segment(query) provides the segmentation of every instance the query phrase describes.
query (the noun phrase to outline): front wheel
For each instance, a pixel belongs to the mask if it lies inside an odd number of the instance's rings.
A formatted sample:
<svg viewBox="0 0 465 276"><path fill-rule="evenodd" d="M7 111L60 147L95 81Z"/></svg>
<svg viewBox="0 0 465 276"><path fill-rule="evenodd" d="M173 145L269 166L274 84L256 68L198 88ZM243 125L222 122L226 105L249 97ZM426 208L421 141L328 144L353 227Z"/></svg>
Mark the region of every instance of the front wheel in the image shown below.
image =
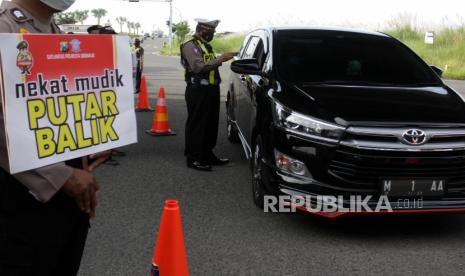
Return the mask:
<svg viewBox="0 0 465 276"><path fill-rule="evenodd" d="M264 182L266 178L265 177L264 170L266 170L263 160L264 149L261 137L257 136L254 146L252 158L252 185L253 201L259 208L264 209L264 198L267 194L265 187Z"/></svg>
<svg viewBox="0 0 465 276"><path fill-rule="evenodd" d="M235 124L233 122L233 112L232 103L230 99L228 99L226 103L227 126L227 136L228 140L232 143L237 143L240 141L238 131L236 128Z"/></svg>

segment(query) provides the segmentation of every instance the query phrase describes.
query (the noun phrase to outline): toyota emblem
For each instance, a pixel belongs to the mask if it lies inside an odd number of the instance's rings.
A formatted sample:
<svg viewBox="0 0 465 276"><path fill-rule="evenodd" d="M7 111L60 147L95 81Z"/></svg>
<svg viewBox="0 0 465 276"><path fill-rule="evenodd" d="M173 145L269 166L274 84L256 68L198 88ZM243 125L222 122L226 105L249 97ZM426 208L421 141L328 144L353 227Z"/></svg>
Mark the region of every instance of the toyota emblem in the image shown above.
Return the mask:
<svg viewBox="0 0 465 276"><path fill-rule="evenodd" d="M405 131L402 136L403 142L410 145L421 145L425 143L426 143L427 139L426 133L424 131L417 129L410 129L406 131Z"/></svg>

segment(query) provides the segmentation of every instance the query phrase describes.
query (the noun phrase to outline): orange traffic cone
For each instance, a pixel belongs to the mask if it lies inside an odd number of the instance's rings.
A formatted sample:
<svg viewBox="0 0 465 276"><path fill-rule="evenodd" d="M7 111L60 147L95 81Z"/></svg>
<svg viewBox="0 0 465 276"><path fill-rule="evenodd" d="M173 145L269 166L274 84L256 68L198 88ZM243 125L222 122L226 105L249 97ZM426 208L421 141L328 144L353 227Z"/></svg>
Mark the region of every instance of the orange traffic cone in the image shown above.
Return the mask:
<svg viewBox="0 0 465 276"><path fill-rule="evenodd" d="M182 226L180 210L177 200L166 200L164 210L162 216L152 263L151 275L185 276L189 276L187 257L184 240Z"/></svg>
<svg viewBox="0 0 465 276"><path fill-rule="evenodd" d="M176 133L170 129L169 125L168 114L165 96L164 88L162 86L160 89L155 112L151 129L146 131L147 134L154 136L165 136L176 135Z"/></svg>
<svg viewBox="0 0 465 276"><path fill-rule="evenodd" d="M141 81L141 90L139 94L138 101L136 109L137 112L146 112L153 111L153 110L150 106L149 97L148 93L146 80L145 76L142 76Z"/></svg>

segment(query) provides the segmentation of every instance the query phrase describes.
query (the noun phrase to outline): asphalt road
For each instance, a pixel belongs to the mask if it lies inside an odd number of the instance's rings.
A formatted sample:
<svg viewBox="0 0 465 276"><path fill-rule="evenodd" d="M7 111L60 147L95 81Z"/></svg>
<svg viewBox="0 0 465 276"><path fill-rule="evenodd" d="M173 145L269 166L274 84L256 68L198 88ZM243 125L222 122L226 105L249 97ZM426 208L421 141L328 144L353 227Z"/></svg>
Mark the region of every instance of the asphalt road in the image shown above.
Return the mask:
<svg viewBox="0 0 465 276"><path fill-rule="evenodd" d="M329 221L305 214L278 214L264 213L253 205L252 200L249 170L240 145L233 145L226 141L224 108L221 116L217 153L231 158L234 162L233 166L216 169L209 173L195 171L186 168L183 154L184 126L186 111L183 95L182 71L177 58L160 57L155 55L157 42L149 41L144 44L146 51L146 74L149 81L149 89L153 98L161 85L169 95L168 105L171 127L179 133L173 137L150 137L143 132L151 126L152 113L138 113L139 143L125 148L126 157L116 158L122 163L119 167L104 166L96 173L101 187L97 219L93 220L81 268L81 275L149 275L151 260L164 200L177 198L180 202L190 271L192 275L463 275L465 271L465 215L381 217L348 218L335 221ZM465 84L453 81L452 85L459 91L465 92Z"/></svg>

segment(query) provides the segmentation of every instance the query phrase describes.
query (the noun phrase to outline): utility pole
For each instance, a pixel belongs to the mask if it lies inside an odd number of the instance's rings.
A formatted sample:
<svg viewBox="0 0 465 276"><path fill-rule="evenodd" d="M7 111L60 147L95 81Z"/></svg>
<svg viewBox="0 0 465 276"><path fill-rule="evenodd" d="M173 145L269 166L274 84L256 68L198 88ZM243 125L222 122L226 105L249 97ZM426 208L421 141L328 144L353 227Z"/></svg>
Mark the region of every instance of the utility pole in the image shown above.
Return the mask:
<svg viewBox="0 0 465 276"><path fill-rule="evenodd" d="M173 24L172 19L173 10L172 3L173 0L167 0L170 4L170 16L169 20L170 24L169 25L169 41L170 55L172 55L173 42L172 25Z"/></svg>

